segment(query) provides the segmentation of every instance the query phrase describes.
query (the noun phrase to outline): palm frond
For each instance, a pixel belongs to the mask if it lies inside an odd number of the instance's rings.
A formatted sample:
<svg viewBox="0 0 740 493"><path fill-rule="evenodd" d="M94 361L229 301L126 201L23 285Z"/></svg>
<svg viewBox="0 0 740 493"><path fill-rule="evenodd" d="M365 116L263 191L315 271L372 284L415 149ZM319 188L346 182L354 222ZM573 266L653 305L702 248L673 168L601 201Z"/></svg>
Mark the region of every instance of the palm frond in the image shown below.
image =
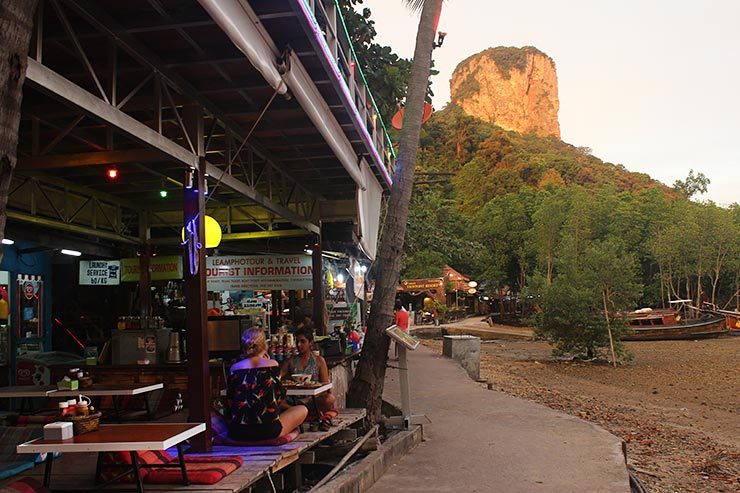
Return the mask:
<svg viewBox="0 0 740 493"><path fill-rule="evenodd" d="M412 10L416 12L420 12L422 9L424 2L424 0L404 0L404 3Z"/></svg>

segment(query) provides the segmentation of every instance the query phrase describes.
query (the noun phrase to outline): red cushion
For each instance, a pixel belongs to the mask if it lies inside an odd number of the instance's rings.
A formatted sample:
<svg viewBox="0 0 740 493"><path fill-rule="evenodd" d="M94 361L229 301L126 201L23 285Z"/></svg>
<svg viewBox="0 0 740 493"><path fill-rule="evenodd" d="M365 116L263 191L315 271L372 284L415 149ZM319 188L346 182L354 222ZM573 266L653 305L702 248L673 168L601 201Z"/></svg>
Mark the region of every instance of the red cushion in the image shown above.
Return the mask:
<svg viewBox="0 0 740 493"><path fill-rule="evenodd" d="M104 467L107 465L132 465L130 452L108 452L103 454L103 466L101 469L101 481L108 481L112 479L122 472L122 468L112 467ZM161 464L168 463L173 459L166 451L138 451L139 462L142 464ZM119 479L119 482L133 482L133 472ZM150 471L147 467L140 470L140 475L142 479L146 477Z"/></svg>
<svg viewBox="0 0 740 493"><path fill-rule="evenodd" d="M216 457L186 457L185 461L188 479L191 484L214 484L233 472L243 464L243 460L239 457L220 456ZM151 468L144 481L153 484L173 484L182 483L183 479L180 468Z"/></svg>
<svg viewBox="0 0 740 493"><path fill-rule="evenodd" d="M48 489L35 479L29 477L25 477L17 481L15 481L0 489L0 493L50 493Z"/></svg>
<svg viewBox="0 0 740 493"><path fill-rule="evenodd" d="M276 446L285 444L290 442L300 435L300 431L296 429L285 435L274 439L255 441L240 441L230 438L227 433L216 435L215 433L212 441L214 445L236 446Z"/></svg>

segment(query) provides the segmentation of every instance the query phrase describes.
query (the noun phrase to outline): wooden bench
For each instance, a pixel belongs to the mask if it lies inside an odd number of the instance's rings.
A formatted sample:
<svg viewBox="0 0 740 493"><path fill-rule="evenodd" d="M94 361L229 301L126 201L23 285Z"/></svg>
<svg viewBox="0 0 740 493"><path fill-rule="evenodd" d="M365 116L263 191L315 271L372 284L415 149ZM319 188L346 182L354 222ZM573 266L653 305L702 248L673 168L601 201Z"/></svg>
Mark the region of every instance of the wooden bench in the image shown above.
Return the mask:
<svg viewBox="0 0 740 493"><path fill-rule="evenodd" d="M306 432L301 434L292 442L278 446L260 446L240 447L214 446L213 451L207 454L186 454L190 456L204 455L211 456L241 456L245 463L237 470L214 485L195 485L185 486L181 484L166 485L146 484L146 491L174 491L232 493L247 491L261 479L272 475L301 460L301 456L323 441L334 436L366 417L366 409L344 409L333 421L333 425L328 431ZM65 466L55 468L52 488L83 491L91 488L91 479L94 475L94 460L82 458L83 454L68 454L57 460L65 462ZM120 489L131 489L132 484L108 485L106 490L113 491ZM43 467L37 467L27 475L39 477L43 477ZM0 481L0 488L5 484Z"/></svg>

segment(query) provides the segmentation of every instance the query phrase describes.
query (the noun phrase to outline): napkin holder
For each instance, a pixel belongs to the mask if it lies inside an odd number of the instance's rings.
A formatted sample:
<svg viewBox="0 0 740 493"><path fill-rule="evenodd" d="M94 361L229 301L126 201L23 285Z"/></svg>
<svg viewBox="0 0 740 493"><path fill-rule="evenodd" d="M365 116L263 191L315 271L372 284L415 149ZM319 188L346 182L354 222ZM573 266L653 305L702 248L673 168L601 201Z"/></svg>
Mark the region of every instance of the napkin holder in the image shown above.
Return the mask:
<svg viewBox="0 0 740 493"><path fill-rule="evenodd" d="M72 438L74 434L73 431L73 423L69 422L63 422L54 422L47 424L43 427L43 436L45 440L64 440Z"/></svg>

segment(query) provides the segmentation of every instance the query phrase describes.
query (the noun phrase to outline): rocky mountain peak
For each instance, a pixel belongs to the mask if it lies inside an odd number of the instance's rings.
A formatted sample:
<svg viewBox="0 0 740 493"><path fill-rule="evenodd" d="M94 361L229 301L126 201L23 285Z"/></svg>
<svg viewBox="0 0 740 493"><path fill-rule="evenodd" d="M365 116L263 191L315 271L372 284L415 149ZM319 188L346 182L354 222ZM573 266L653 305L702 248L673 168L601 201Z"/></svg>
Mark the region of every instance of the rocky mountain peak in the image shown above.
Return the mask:
<svg viewBox="0 0 740 493"><path fill-rule="evenodd" d="M451 102L459 106L468 114L506 129L524 133L534 133L541 136L560 136L558 117L559 106L557 77L555 63L549 56L534 47L528 46L522 48L508 47L489 48L462 61L453 72L451 80Z"/></svg>

